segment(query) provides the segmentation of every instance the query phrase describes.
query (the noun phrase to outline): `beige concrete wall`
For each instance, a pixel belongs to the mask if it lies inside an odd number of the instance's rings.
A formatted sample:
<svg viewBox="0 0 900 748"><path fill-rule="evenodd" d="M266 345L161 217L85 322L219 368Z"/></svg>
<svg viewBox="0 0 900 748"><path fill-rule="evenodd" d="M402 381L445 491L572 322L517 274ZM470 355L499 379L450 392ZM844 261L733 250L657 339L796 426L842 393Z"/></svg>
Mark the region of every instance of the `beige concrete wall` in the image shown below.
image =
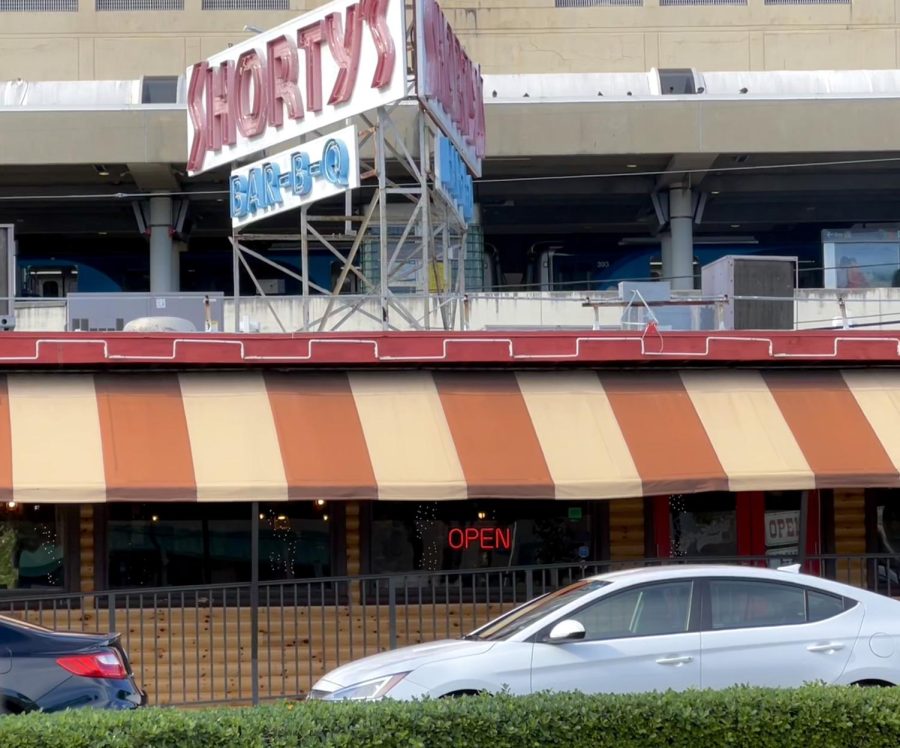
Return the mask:
<svg viewBox="0 0 900 748"><path fill-rule="evenodd" d="M900 98L813 99L782 101L747 99L725 100L703 97L680 98L659 97L649 100L566 103L489 103L487 107L488 158L519 158L527 156L576 156L588 153L629 154L808 153L841 153L848 149L848 133L852 133L852 149L857 153L878 153L896 149L900 122ZM185 108L173 108L85 112L0 109L0 165L123 163L130 164L183 163L188 149ZM402 131L412 123L405 111L396 116Z"/></svg>
<svg viewBox="0 0 900 748"><path fill-rule="evenodd" d="M442 4L473 58L489 73L644 71L652 67L694 67L707 70L852 69L897 67L900 42L900 0L857 0L847 5L765 5L764 0L749 0L746 6L691 6L659 7L659 0L644 0L644 7L554 8L554 0L443 0ZM190 63L246 38L244 24L269 28L321 3L316 0L291 0L290 11L201 11L201 0L185 0L184 11L96 12L94 0L80 0L78 13L0 13L0 80L19 77L46 80L134 77L141 74L178 74Z"/></svg>

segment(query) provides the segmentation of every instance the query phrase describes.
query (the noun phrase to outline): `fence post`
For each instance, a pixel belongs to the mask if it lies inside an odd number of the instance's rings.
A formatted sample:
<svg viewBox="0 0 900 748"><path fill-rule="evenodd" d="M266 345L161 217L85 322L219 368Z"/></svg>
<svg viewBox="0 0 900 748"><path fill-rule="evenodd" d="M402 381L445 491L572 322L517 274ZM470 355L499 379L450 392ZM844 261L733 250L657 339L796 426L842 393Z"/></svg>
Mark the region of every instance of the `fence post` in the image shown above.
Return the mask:
<svg viewBox="0 0 900 748"><path fill-rule="evenodd" d="M388 578L388 595L389 617L389 646L392 650L397 648L397 619L396 588L397 582L396 577L392 576Z"/></svg>
<svg viewBox="0 0 900 748"><path fill-rule="evenodd" d="M252 680L251 691L253 705L259 705L259 506L258 502L253 502L251 506L252 511L251 524L251 572L250 595L251 617L251 676Z"/></svg>
<svg viewBox="0 0 900 748"><path fill-rule="evenodd" d="M108 596L108 625L109 633L116 633L116 604L115 593L109 591Z"/></svg>

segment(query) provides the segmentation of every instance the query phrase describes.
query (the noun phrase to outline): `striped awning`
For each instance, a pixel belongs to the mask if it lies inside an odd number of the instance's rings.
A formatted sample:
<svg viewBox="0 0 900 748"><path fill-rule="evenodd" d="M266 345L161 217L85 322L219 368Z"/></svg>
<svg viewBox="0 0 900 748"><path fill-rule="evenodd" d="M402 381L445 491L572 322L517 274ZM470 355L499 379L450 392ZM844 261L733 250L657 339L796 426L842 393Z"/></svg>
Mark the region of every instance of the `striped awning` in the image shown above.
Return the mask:
<svg viewBox="0 0 900 748"><path fill-rule="evenodd" d="M15 374L0 377L0 495L5 500L32 501L197 500L210 501L369 498L400 500L460 499L469 497L591 499L706 491L888 486L900 485L900 370L839 371L525 372L310 372Z"/></svg>

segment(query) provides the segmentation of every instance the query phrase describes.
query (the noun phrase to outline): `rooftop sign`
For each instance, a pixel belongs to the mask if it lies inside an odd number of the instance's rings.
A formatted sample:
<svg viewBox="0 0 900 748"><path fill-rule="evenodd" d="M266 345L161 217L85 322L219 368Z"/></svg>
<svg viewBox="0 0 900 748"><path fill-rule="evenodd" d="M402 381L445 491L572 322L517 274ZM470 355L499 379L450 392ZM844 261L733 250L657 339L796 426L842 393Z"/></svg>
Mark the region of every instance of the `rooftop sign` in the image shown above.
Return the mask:
<svg viewBox="0 0 900 748"><path fill-rule="evenodd" d="M195 175L348 118L400 100L405 96L406 74L404 0L334 0L322 7L234 46L188 68L188 174Z"/></svg>
<svg viewBox="0 0 900 748"><path fill-rule="evenodd" d="M233 229L241 228L253 222L339 194L359 186L360 180L356 127L351 126L232 171L230 181L230 209Z"/></svg>
<svg viewBox="0 0 900 748"><path fill-rule="evenodd" d="M483 83L480 67L475 65L462 48L461 43L435 0L416 0L417 78L417 93L432 117L453 143L474 176L481 177L481 162L485 154L485 121Z"/></svg>

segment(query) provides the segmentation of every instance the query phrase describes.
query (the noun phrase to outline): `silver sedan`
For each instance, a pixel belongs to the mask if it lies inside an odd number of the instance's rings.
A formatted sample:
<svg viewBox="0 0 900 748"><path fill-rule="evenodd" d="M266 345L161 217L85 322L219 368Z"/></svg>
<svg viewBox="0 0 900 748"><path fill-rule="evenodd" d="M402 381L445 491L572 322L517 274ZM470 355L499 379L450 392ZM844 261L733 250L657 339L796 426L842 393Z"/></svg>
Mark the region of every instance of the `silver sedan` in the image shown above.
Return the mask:
<svg viewBox="0 0 900 748"><path fill-rule="evenodd" d="M408 699L503 691L521 695L539 691L632 692L719 688L740 684L769 687L796 687L812 681L834 684L900 685L900 602L855 587L798 573L797 566L774 570L734 566L669 566L618 572L588 578L529 602L459 639L416 645L370 656L331 671L316 683L309 698L331 700Z"/></svg>

